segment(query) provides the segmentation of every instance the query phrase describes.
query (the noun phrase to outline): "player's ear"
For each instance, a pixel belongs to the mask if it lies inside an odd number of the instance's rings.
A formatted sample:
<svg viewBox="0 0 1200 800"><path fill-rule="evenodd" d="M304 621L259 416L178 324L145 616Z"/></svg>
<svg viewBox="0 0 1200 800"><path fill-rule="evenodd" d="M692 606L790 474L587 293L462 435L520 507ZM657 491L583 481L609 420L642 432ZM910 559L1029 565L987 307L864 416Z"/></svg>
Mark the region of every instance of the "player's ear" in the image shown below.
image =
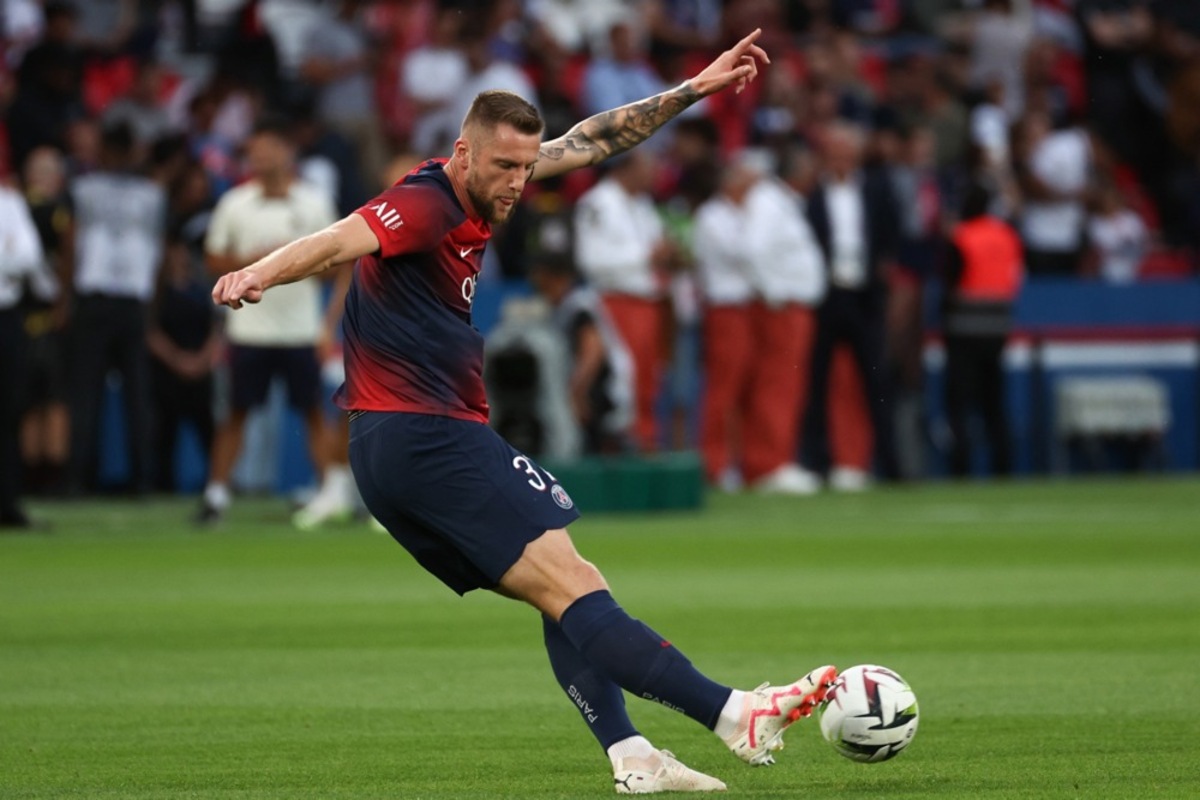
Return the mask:
<svg viewBox="0 0 1200 800"><path fill-rule="evenodd" d="M469 144L465 136L459 138L455 141L453 149L455 158L465 166L470 163L470 157L471 153Z"/></svg>

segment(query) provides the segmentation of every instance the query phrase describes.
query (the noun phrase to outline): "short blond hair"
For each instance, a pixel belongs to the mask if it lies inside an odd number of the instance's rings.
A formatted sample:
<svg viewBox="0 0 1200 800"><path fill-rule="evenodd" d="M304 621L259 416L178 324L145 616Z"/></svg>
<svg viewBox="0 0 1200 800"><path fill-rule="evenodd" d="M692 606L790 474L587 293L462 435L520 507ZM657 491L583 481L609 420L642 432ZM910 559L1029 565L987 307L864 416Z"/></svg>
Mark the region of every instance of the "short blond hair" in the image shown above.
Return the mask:
<svg viewBox="0 0 1200 800"><path fill-rule="evenodd" d="M478 127L489 132L502 124L508 124L520 133L541 135L544 129L544 123L537 109L529 102L513 92L502 90L488 90L478 94L472 103L462 123L464 133L470 127Z"/></svg>

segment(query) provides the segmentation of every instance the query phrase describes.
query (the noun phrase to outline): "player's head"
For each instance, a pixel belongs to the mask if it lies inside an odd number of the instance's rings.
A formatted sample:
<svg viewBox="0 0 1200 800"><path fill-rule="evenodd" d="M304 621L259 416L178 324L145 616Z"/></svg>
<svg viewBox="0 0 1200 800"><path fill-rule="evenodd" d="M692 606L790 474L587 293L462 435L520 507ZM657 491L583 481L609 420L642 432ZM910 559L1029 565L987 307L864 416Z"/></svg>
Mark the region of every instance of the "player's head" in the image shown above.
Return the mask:
<svg viewBox="0 0 1200 800"><path fill-rule="evenodd" d="M490 223L503 222L510 217L538 158L544 124L536 108L515 93L493 90L478 94L463 122L461 134L454 146L454 155L469 198L477 214Z"/></svg>

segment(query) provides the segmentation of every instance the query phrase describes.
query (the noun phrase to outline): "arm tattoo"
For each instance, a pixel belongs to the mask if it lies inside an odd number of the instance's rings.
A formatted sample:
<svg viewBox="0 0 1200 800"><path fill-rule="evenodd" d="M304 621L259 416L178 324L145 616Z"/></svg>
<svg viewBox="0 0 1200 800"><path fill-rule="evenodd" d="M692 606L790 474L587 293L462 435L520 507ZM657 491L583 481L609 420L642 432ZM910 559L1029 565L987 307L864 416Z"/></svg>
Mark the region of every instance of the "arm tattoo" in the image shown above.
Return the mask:
<svg viewBox="0 0 1200 800"><path fill-rule="evenodd" d="M569 154L585 154L590 163L595 163L628 150L644 141L662 126L701 98L688 81L680 86L649 98L597 114L577 124L559 139L542 146L540 156L549 160L561 160Z"/></svg>

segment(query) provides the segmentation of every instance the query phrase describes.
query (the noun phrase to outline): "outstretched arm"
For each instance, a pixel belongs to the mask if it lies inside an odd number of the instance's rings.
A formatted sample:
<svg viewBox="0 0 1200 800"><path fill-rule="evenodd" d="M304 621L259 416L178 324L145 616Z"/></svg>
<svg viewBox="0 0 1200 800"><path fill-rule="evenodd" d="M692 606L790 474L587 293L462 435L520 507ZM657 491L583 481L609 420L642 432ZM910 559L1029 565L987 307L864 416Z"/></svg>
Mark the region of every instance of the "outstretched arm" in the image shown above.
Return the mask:
<svg viewBox="0 0 1200 800"><path fill-rule="evenodd" d="M646 139L671 119L702 98L733 85L739 93L757 74L759 61L770 63L767 53L755 43L761 34L761 29L756 29L730 49L724 52L699 74L675 88L651 97L592 116L576 125L564 135L541 146L538 160L531 179L542 179L596 163L630 149Z"/></svg>
<svg viewBox="0 0 1200 800"><path fill-rule="evenodd" d="M379 249L379 241L364 219L355 213L320 231L306 236L275 250L249 266L221 276L211 292L214 303L237 309L244 303L256 303L260 301L264 291L276 285L298 281L319 273L335 265L350 262Z"/></svg>

